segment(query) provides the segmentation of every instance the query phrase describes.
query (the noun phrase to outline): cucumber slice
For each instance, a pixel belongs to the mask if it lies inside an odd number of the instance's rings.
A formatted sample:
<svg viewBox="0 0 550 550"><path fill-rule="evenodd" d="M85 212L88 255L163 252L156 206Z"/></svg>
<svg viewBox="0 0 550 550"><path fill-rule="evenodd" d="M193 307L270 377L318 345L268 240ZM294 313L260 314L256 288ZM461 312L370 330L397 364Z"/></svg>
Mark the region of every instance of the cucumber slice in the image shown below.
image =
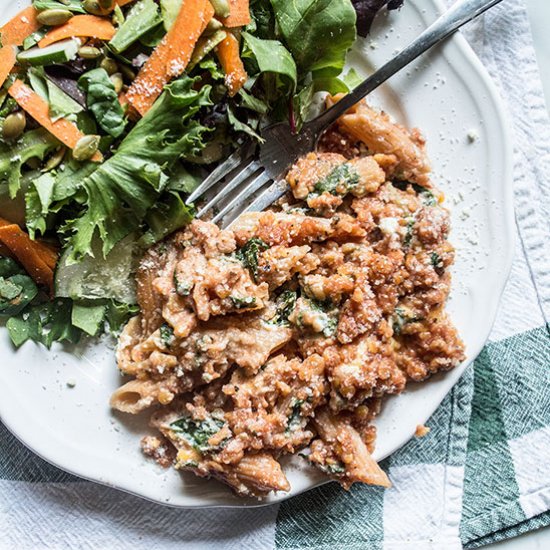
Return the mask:
<svg viewBox="0 0 550 550"><path fill-rule="evenodd" d="M20 52L17 56L17 60L21 63L27 63L34 66L38 66L49 65L68 62L76 58L81 43L80 39L73 38L61 41L44 48L36 47Z"/></svg>
<svg viewBox="0 0 550 550"><path fill-rule="evenodd" d="M141 252L135 245L135 235L130 235L116 245L104 260L101 251L101 243L98 241L94 243L93 250L95 257L86 256L79 263L68 265L68 259L72 250L66 250L60 259L56 272L55 281L55 297L66 297L74 299L113 299L124 303L133 304L137 303L135 284L135 273Z"/></svg>

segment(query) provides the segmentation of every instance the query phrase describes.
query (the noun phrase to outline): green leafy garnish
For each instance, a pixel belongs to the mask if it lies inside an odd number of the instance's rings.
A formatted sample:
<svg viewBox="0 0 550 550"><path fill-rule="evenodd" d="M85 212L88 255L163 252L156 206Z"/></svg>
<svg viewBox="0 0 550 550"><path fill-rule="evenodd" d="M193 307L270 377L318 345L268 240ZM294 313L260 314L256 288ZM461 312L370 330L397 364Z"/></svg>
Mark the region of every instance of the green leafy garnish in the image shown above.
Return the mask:
<svg viewBox="0 0 550 550"><path fill-rule="evenodd" d="M268 249L269 247L263 240L257 237L251 239L242 247L237 251L236 256L250 272L254 280L257 281L258 275L258 264L260 252Z"/></svg>
<svg viewBox="0 0 550 550"><path fill-rule="evenodd" d="M185 439L193 448L202 453L211 452L221 448L222 444L218 446L212 446L208 443L209 439L220 431L223 427L225 423L222 419L215 418L211 416L202 421L194 420L188 416L184 416L170 424L170 428L177 434Z"/></svg>

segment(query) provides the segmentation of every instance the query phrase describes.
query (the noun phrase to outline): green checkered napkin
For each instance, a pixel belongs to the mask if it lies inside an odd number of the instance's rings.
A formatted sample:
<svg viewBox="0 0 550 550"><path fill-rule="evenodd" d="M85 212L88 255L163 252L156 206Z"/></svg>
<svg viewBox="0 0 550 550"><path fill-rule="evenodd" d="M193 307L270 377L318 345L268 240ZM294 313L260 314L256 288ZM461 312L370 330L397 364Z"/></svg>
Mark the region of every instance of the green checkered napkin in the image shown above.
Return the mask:
<svg viewBox="0 0 550 550"><path fill-rule="evenodd" d="M491 340L430 420L431 432L424 438L414 440L383 463L395 485L389 490L355 485L349 493L331 483L279 505L256 509L184 511L161 507L128 495L77 479L43 462L22 446L0 424L0 549L82 548L105 549L131 547L136 550L205 549L377 549L438 550L474 548L550 524L550 256L550 125L545 107L523 2L508 2L468 29L467 37L500 88L515 125L515 183L518 238L515 262Z"/></svg>

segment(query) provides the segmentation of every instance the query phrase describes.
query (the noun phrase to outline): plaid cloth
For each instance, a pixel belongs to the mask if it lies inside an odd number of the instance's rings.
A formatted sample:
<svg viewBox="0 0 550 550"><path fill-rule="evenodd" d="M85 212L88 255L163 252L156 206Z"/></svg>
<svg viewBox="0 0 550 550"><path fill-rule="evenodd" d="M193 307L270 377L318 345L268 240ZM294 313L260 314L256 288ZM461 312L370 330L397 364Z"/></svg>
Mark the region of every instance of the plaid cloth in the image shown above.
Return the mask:
<svg viewBox="0 0 550 550"><path fill-rule="evenodd" d="M136 549L208 548L301 549L433 549L474 548L550 524L550 338L548 321L550 312L550 273L547 244L550 233L550 125L542 94L525 7L518 1L506 3L466 30L468 39L491 73L507 103L515 131L515 185L518 238L515 262L490 342L428 423L432 430L425 438L414 440L383 463L395 485L390 490L361 486L346 492L332 483L279 505L261 509L184 511L164 508L114 490L79 480L45 463L23 447L0 424L0 549L109 549L122 545Z"/></svg>

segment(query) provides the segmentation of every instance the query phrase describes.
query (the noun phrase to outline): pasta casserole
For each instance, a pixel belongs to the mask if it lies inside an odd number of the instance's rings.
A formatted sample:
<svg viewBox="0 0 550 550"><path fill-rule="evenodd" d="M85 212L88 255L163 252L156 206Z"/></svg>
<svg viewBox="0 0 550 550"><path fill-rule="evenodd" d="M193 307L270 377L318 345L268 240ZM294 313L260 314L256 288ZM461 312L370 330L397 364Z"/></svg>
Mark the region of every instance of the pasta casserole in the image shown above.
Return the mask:
<svg viewBox="0 0 550 550"><path fill-rule="evenodd" d="M222 230L210 222L197 220L146 252L138 271L138 295L141 313L129 322L119 340L118 364L121 371L132 378L112 396L112 407L133 414L153 408L151 423L158 435L143 438L143 451L161 464L226 482L240 495L264 496L271 491L287 491L291 488L278 460L284 455L297 453L346 488L357 482L389 486L389 479L372 457L375 441L374 417L379 413L383 396L401 393L409 382L420 382L437 372L453 368L464 359L464 347L444 308L450 288L454 249L447 239L450 227L448 211L442 206L443 194L432 184L422 136L393 123L387 115L361 103L347 113L324 137L318 150L298 160L285 176L292 192L269 211L242 215L229 229Z"/></svg>

